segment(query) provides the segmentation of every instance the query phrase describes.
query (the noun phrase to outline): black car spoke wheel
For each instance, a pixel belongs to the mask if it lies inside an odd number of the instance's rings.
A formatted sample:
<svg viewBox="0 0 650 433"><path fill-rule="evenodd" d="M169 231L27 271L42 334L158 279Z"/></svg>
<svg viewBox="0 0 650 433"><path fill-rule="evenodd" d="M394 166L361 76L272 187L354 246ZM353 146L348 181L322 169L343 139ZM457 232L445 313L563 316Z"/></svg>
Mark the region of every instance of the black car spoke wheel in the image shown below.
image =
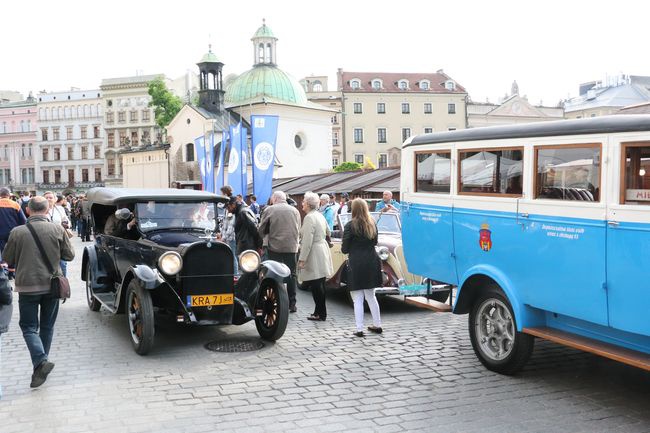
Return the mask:
<svg viewBox="0 0 650 433"><path fill-rule="evenodd" d="M150 294L145 290L135 281L131 281L127 290L127 301L126 305L127 309L127 317L132 344L137 354L146 355L153 345L154 337L154 321L153 306Z"/></svg>
<svg viewBox="0 0 650 433"><path fill-rule="evenodd" d="M274 341L278 339L284 334L288 322L289 310L289 303L287 291L283 286L268 283L260 288L258 303L256 307L256 317L255 321L258 332L261 337L266 340Z"/></svg>
<svg viewBox="0 0 650 433"><path fill-rule="evenodd" d="M96 299L93 293L92 288L93 277L90 263L88 263L86 273L86 291L87 303L90 310L95 312L99 311L101 307L101 303Z"/></svg>

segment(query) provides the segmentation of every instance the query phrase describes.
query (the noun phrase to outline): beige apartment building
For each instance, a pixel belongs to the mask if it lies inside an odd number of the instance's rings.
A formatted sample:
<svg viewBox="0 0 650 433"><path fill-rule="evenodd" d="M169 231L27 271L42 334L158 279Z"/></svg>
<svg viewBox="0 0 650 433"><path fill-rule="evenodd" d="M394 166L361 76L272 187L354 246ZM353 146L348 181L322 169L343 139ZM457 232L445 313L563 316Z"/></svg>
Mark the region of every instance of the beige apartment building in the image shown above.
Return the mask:
<svg viewBox="0 0 650 433"><path fill-rule="evenodd" d="M96 186L103 186L104 159L103 148L103 116L100 91L96 89L86 90L73 89L69 91L44 93L38 94L38 126L36 159L37 163L36 170L37 191L42 192L49 190L60 192L67 191L83 191Z"/></svg>
<svg viewBox="0 0 650 433"><path fill-rule="evenodd" d="M464 87L440 70L434 73L393 73L371 72L349 72L339 69L337 75L338 87L342 96L342 109L341 128L343 133L341 150L344 160L363 163L367 156L378 168L400 165L402 143L412 135L466 128L466 109L467 93Z"/></svg>
<svg viewBox="0 0 650 433"><path fill-rule="evenodd" d="M102 107L105 114L104 118L105 140L105 185L121 187L123 183L123 170L121 158L121 152L162 140L156 125L153 108L148 106L151 99L148 93L148 86L150 82L159 77L164 78L162 74L103 79L100 87L102 94Z"/></svg>
<svg viewBox="0 0 650 433"><path fill-rule="evenodd" d="M331 117L331 132L332 154L332 167L335 167L344 161L343 154L343 148L342 113L342 93L339 91L329 91L328 84L328 76L309 76L302 79L300 83L305 90L308 100L314 103L319 104L333 110Z"/></svg>

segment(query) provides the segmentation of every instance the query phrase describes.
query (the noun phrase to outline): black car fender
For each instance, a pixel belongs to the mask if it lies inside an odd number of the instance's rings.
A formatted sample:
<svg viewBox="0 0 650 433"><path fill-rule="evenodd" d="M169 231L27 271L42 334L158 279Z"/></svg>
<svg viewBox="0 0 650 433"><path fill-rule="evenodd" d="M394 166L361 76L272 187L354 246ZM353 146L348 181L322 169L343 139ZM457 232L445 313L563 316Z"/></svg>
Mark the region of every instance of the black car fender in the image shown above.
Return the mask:
<svg viewBox="0 0 650 433"><path fill-rule="evenodd" d="M94 246L88 246L84 248L82 260L81 277L82 281L86 281L87 277L87 267L89 263L91 267L93 274L97 275L98 267L98 259L96 250Z"/></svg>
<svg viewBox="0 0 650 433"><path fill-rule="evenodd" d="M157 270L151 268L145 265L136 265L129 268L125 274L121 284L116 295L115 299L120 301L116 306L116 311L121 313L124 312L124 304L126 297L127 288L131 281L135 279L141 287L150 290L155 289L165 282L164 278L160 274Z"/></svg>
<svg viewBox="0 0 650 433"><path fill-rule="evenodd" d="M262 263L258 271L259 281L254 298L257 299L260 295L259 288L266 285L270 279L277 287L283 287L285 279L290 275L290 271L289 267L282 263L276 261L269 260L262 262Z"/></svg>

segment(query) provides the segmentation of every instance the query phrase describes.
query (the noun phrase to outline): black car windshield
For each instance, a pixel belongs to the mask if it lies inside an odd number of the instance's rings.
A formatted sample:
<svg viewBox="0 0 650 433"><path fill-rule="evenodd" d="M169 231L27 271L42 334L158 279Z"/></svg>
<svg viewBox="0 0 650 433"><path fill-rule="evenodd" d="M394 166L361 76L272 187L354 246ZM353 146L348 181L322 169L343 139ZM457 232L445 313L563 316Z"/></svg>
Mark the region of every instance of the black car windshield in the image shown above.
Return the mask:
<svg viewBox="0 0 650 433"><path fill-rule="evenodd" d="M370 212L371 215L377 224L378 232L381 233L400 233L401 229L399 217L399 214L386 212L385 213L379 212ZM351 220L351 213L341 214L339 216L342 228Z"/></svg>
<svg viewBox="0 0 650 433"><path fill-rule="evenodd" d="M146 203L138 203L136 206L136 214L138 221L138 227L144 233L156 230L175 229L207 229L214 230L215 226L215 204L206 202L186 203L164 203L151 201Z"/></svg>

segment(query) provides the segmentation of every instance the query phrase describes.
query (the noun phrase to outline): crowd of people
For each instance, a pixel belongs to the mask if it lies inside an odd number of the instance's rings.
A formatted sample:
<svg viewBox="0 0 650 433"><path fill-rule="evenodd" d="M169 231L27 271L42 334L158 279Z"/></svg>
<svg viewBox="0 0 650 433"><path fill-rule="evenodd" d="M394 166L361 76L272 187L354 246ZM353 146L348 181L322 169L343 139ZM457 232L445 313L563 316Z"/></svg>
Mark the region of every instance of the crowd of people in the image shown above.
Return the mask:
<svg viewBox="0 0 650 433"><path fill-rule="evenodd" d="M382 285L381 262L375 250L379 233L365 200L358 198L350 200L348 193L342 193L338 202L334 194L305 193L302 202L303 219L296 202L281 191L275 191L264 207L258 204L255 196L250 196L248 205L240 194L234 196L231 186L225 186L220 190L228 199L225 216L217 230L219 239L229 245L234 253L234 273L238 273L237 257L241 252L252 249L260 252L264 258L284 263L291 271L286 281L291 313L297 312L296 293L299 282L313 294L314 310L307 318L313 321L327 321L325 282L334 272L330 250L332 246L330 236L335 228L343 231L342 252L348 255L348 288L352 293L355 315L355 337L364 337L364 298L370 308L373 324L366 329L374 333L382 333L380 311L373 289ZM85 196L64 196L48 191L41 196L31 196L28 192L17 196L2 186L0 190L0 323L0 336L8 329L12 312L12 293L9 280L15 279L14 292L18 293L19 324L33 364L33 371L30 386L37 387L43 384L54 367L49 356L60 299L51 293L52 268L55 275L67 275L67 262L74 259L74 251L69 240L77 234L83 241L90 241L90 209ZM131 214L130 209L118 209L112 222L106 221L111 233L133 230L135 222L120 217L120 211ZM392 194L387 190L375 208L376 212L399 211L399 203L392 199ZM344 227L337 227L336 214L351 213L351 218Z"/></svg>

